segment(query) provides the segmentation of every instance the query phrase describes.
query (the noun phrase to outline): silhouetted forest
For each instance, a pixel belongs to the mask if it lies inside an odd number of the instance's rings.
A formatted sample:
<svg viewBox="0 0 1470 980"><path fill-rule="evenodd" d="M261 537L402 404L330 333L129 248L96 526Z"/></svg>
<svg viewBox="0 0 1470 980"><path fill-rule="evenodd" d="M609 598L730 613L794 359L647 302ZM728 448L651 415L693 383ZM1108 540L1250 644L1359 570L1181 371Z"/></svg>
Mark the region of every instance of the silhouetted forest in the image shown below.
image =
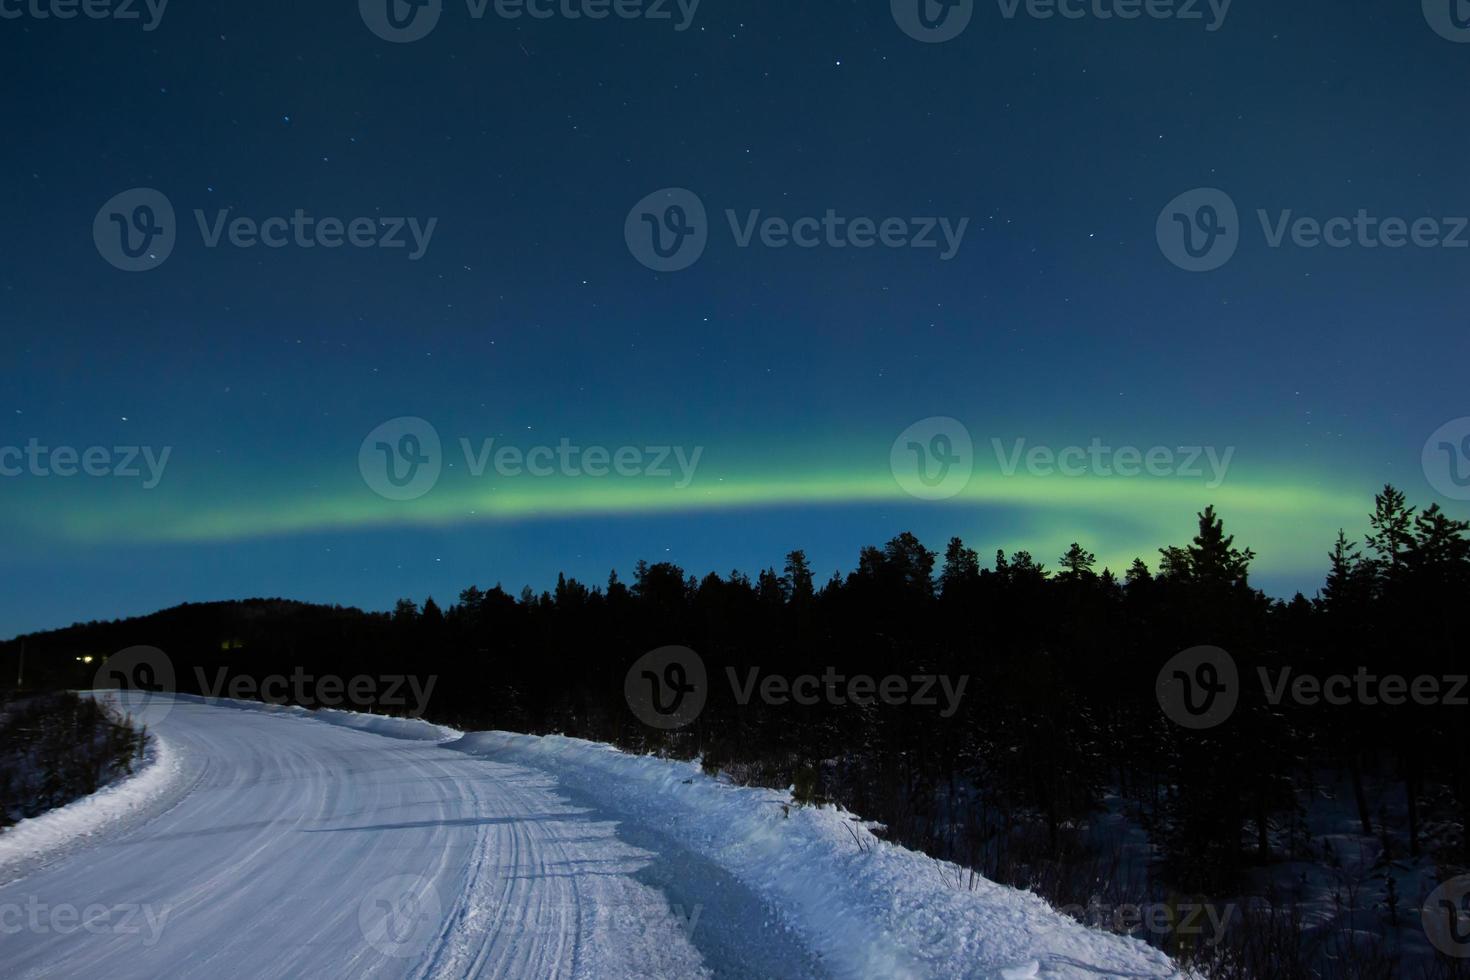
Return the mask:
<svg viewBox="0 0 1470 980"><path fill-rule="evenodd" d="M1329 784L1345 786L1344 810L1389 852L1379 860L1428 859L1445 879L1470 867L1470 713L1462 704L1389 704L1375 697L1338 705L1266 697L1258 671L1447 678L1467 672L1464 619L1470 583L1470 526L1387 487L1376 498L1357 543L1346 532L1324 546L1326 580L1317 598L1270 599L1250 584L1251 550L1236 543L1211 507L1202 512L1193 540L1118 571L1103 569L1080 543L1049 565L1025 552L983 557L957 538L935 553L909 533L861 551L851 573L820 580L799 549L765 571L694 577L671 563L640 563L632 580L590 585L562 577L549 593L468 586L451 605L404 600L389 614L271 600L186 606L126 622L88 624L25 638L28 686L89 686L91 672L74 659L142 643L158 646L173 658L180 690L198 692L200 676L282 674L435 676L426 717L460 727L568 734L690 759L740 781L795 789L803 801L833 801L887 828L888 837L1002 880L1038 889L1059 904L1082 901L1110 872L1089 855L1089 820L1110 808L1146 831L1152 846L1148 879L1168 894L1231 896L1251 891L1251 873L1280 861L1331 861L1303 824L1303 808ZM938 704L773 704L737 696L752 667L768 674L968 677L955 711ZM675 643L698 652L709 673L709 703L688 727L666 732L645 726L630 712L623 688L631 664L648 651ZM1240 704L1225 723L1202 731L1176 725L1160 709L1155 680L1171 656L1206 643L1229 651L1241 674ZM14 676L20 640L0 648L6 680Z"/></svg>

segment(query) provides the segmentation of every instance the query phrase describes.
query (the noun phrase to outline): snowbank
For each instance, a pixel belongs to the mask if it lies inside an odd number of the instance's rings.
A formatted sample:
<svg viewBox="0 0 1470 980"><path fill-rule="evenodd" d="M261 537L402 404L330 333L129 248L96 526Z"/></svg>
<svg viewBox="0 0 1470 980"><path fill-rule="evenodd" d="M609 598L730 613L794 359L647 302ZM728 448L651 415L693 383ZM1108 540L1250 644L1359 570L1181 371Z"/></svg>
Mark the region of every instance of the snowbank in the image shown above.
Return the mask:
<svg viewBox="0 0 1470 980"><path fill-rule="evenodd" d="M317 709L309 714L316 719L331 724L400 739L442 742L451 741L462 737L462 733L457 730L418 719L383 716L329 709Z"/></svg>
<svg viewBox="0 0 1470 980"><path fill-rule="evenodd" d="M418 719L361 713L328 708L310 709L294 705L278 705L259 701L177 694L176 699L215 706L257 711L311 720L394 738L419 741L445 742L460 738L464 734L457 730Z"/></svg>
<svg viewBox="0 0 1470 980"><path fill-rule="evenodd" d="M976 977L1018 980L1027 978L1180 977L1178 970L1165 955L1142 942L1086 928L1029 893L968 876L961 868L877 839L850 814L832 807L796 807L787 792L737 787L706 776L695 763L629 755L603 744L557 736L541 737L491 732L469 733L445 747L500 761L532 766L555 774L566 788L715 862L776 906L837 975L853 977Z"/></svg>
<svg viewBox="0 0 1470 980"><path fill-rule="evenodd" d="M79 841L110 829L121 822L143 814L158 803L180 779L182 770L167 741L151 733L144 758L131 775L109 784L94 793L32 818L22 820L0 834L0 882L11 880L45 861L47 857Z"/></svg>

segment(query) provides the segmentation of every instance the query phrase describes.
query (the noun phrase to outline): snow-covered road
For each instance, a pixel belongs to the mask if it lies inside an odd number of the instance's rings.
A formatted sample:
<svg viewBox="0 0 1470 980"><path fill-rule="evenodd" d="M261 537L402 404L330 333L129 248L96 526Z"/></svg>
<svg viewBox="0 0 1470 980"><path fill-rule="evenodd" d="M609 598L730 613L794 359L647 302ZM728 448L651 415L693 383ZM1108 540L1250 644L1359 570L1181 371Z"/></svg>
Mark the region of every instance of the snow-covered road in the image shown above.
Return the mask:
<svg viewBox="0 0 1470 980"><path fill-rule="evenodd" d="M615 825L565 801L547 774L443 750L434 741L390 738L294 716L180 701L157 729L178 769L175 783L149 811L0 890L0 950L8 977L372 977L425 976L584 977L700 975L702 957L687 937L695 912L670 907L662 892L641 880L658 857L618 840Z"/></svg>
<svg viewBox="0 0 1470 980"><path fill-rule="evenodd" d="M0 957L6 977L523 977L1104 976L1167 977L1173 972L1166 959L1141 944L1091 932L1051 912L1037 899L987 883L982 891L946 888L925 858L880 842L854 848L838 811L785 809L772 791L737 789L704 778L689 764L632 758L583 741L489 734L464 737L420 723L356 722L363 717L268 710L182 699L153 727L162 751L158 764L129 782L147 790L92 800L108 819L60 811L0 838Z"/></svg>

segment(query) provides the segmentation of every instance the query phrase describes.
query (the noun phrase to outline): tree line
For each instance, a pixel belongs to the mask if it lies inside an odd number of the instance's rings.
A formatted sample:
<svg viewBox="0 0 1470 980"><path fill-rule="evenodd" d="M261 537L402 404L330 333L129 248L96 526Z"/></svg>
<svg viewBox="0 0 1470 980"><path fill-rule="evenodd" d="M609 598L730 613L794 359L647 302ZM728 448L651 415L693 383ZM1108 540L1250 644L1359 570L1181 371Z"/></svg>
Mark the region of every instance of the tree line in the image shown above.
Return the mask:
<svg viewBox="0 0 1470 980"><path fill-rule="evenodd" d="M1470 578L1470 524L1411 504L1391 485L1376 496L1360 543L1342 531L1326 555L1324 584L1316 598L1270 599L1249 581L1254 552L1237 544L1211 506L1200 513L1194 538L1115 574L1078 542L1057 558L1054 571L1025 550L986 559L957 537L935 552L909 533L861 550L853 571L820 582L800 549L752 577L739 571L696 578L675 564L639 562L632 579L589 585L562 575L548 592L468 586L451 605L404 599L387 614L271 600L189 606L122 623L93 623L27 638L38 684L75 684L74 655L145 642L168 651L184 691L197 672L286 673L302 665L317 674L412 673L439 678L426 717L460 727L564 734L614 743L631 751L702 759L707 770L744 782L794 788L801 802L832 801L882 825L891 838L1005 881L1047 890L1040 869L1078 863L1088 822L1113 797L1146 829L1157 854L1157 879L1186 894L1235 894L1246 872L1276 861L1325 858L1302 828L1304 805L1325 774L1342 774L1362 833L1452 869L1470 867L1470 711L1453 703L1397 705L1356 697L1341 705L1284 696L1254 679L1289 667L1294 675L1452 676L1466 672L1463 619ZM1239 704L1225 723L1198 731L1178 725L1161 710L1157 687L1161 666L1180 651L1204 644L1227 650L1240 672ZM629 709L625 687L631 665L649 651L672 644L696 651L709 676L707 704L687 726L668 730L648 726ZM890 703L880 698L773 702L725 679L752 677L758 676L964 677L958 704ZM1389 787L1408 826L1369 805ZM0 664L15 663L15 640L0 650Z"/></svg>

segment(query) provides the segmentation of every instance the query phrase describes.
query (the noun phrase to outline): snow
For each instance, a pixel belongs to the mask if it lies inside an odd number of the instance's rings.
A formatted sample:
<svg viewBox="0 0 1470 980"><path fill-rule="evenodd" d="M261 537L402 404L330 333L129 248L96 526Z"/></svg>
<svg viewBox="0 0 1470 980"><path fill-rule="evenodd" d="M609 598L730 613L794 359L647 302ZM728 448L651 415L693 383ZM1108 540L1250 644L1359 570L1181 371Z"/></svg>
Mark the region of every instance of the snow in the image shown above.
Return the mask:
<svg viewBox="0 0 1470 980"><path fill-rule="evenodd" d="M152 735L143 760L135 765L133 773L109 784L92 794L32 818L21 820L0 835L0 882L8 881L45 862L57 853L75 847L91 838L146 815L164 799L179 780L180 766L167 741Z"/></svg>
<svg viewBox="0 0 1470 980"><path fill-rule="evenodd" d="M836 975L851 977L993 977L1008 980L1105 976L1172 977L1180 975L1166 956L1142 942L1090 929L1057 912L1037 896L981 879L972 881L959 867L877 839L852 815L833 807L797 807L787 792L733 786L705 775L697 763L627 755L607 745L572 738L474 732L445 747L553 772L563 785L635 825L652 829L675 845L706 857L771 902Z"/></svg>
<svg viewBox="0 0 1470 980"><path fill-rule="evenodd" d="M29 856L25 876L0 875L0 934L8 976L303 976L685 977L689 976L1063 978L1178 976L1166 957L1140 942L1085 928L1027 893L966 877L957 868L879 840L850 815L834 808L795 807L787 793L736 787L704 775L697 764L627 755L604 745L563 737L459 732L422 721L181 697L156 725L152 763L129 780L0 835L0 857ZM87 929L45 915L67 907L86 909Z"/></svg>
<svg viewBox="0 0 1470 980"><path fill-rule="evenodd" d="M203 698L191 695L177 695L177 699L209 704L220 707L279 714L308 719L393 738L437 742L444 742L460 738L464 734L455 729L418 719L346 711L334 709L309 709L298 706L217 698Z"/></svg>

